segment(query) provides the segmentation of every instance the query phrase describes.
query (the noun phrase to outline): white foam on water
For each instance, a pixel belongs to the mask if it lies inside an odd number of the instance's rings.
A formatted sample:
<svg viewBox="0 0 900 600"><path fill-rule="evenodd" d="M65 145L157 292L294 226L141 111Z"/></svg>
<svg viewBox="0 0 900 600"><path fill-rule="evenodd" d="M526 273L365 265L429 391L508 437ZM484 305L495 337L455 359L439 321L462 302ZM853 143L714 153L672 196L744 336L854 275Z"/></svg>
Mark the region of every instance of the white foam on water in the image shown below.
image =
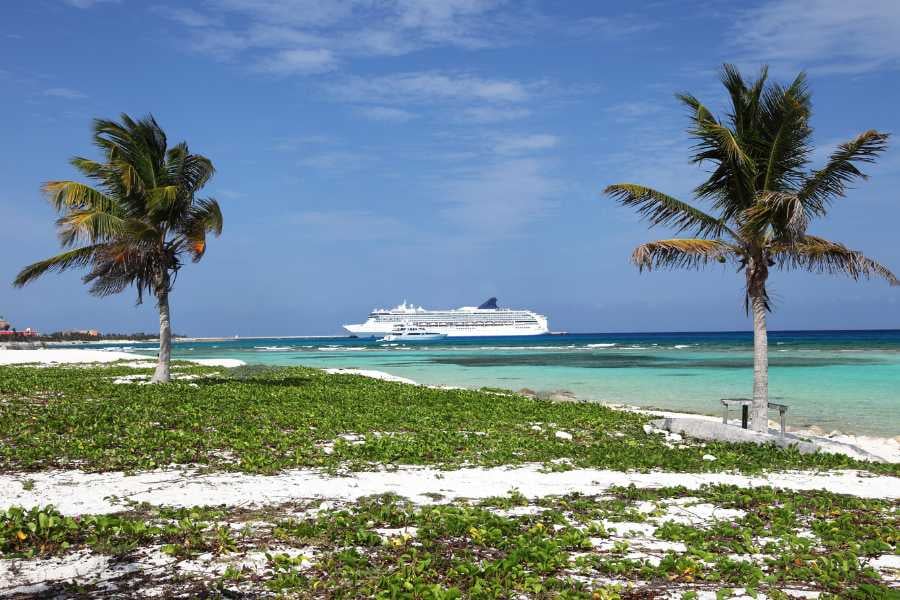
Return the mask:
<svg viewBox="0 0 900 600"><path fill-rule="evenodd" d="M367 347L361 346L339 346L332 345L328 346L320 347L317 350L325 352L342 352L363 351L367 350Z"/></svg>
<svg viewBox="0 0 900 600"><path fill-rule="evenodd" d="M478 350L504 351L509 350L521 350L525 351L540 350L563 350L575 348L575 345L571 345L567 346L482 346L475 348ZM466 347L460 347L460 349L466 349Z"/></svg>

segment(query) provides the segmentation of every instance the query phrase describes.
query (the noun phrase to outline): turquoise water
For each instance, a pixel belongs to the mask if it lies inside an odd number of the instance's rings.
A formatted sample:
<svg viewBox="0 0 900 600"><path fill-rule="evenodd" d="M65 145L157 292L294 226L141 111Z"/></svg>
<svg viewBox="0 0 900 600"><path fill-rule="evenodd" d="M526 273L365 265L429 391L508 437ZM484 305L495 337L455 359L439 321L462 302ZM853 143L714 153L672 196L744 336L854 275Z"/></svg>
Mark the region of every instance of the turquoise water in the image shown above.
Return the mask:
<svg viewBox="0 0 900 600"><path fill-rule="evenodd" d="M376 369L429 384L500 387L509 389L570 390L583 399L719 415L719 398L749 396L752 389L752 336L748 332L720 333L584 334L550 335L525 338L474 338L406 345L351 338L278 338L176 343L173 355L177 358L239 358L247 363ZM882 331L805 332L770 332L770 398L789 405L788 424L795 426L817 425L827 430L886 436L900 435L900 330ZM153 351L150 345L137 345L136 350Z"/></svg>

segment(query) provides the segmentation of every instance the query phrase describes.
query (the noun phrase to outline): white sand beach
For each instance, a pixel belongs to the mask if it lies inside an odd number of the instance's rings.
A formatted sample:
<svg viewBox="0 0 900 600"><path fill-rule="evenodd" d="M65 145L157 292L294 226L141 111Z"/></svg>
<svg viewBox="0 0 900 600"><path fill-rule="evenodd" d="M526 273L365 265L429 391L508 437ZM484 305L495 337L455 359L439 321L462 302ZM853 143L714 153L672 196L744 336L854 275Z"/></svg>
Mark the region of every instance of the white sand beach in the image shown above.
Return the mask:
<svg viewBox="0 0 900 600"><path fill-rule="evenodd" d="M43 348L31 350L16 350L0 349L0 365L12 365L35 364L46 366L65 364L113 363L119 361L137 361L140 367L151 367L156 364L151 362L153 358L146 355L116 351L76 348ZM244 365L244 362L236 359L196 359L188 361L200 365L230 368Z"/></svg>
<svg viewBox="0 0 900 600"><path fill-rule="evenodd" d="M52 504L65 514L109 513L123 510L122 499L161 505L182 506L207 505L263 505L302 499L333 499L350 501L373 494L396 493L419 503L430 503L433 493L448 498L478 499L503 495L515 488L530 499L574 493L599 494L613 486L661 487L678 486L696 489L705 484L729 484L744 487L770 486L791 490L823 490L865 498L900 498L900 478L850 471L821 473L789 472L750 476L725 473L629 472L592 469L577 469L561 472L545 472L540 464L521 467L473 468L448 471L410 467L387 471L358 472L350 476L329 475L313 470L292 470L269 476L238 473L203 474L192 469L166 469L127 475L120 472L86 473L79 471L54 471L0 476L0 510L15 505L28 507Z"/></svg>
<svg viewBox="0 0 900 600"><path fill-rule="evenodd" d="M324 371L330 374L342 374L357 375L376 379L380 380L413 385L419 385L414 380L389 374L381 371L373 370L349 368L329 368Z"/></svg>

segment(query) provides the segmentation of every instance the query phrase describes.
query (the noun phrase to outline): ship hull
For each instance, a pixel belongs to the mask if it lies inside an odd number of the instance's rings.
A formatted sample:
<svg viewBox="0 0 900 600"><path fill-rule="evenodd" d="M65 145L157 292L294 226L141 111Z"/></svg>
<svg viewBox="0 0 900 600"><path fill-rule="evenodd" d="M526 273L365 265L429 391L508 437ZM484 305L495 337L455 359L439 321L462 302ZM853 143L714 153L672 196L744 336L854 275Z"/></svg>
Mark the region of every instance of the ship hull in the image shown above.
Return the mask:
<svg viewBox="0 0 900 600"><path fill-rule="evenodd" d="M443 327L429 326L429 330L433 330L449 337L493 337L516 336L528 336L541 335L549 333L549 329L536 326L523 327L507 326L454 327L453 326ZM383 337L391 333L393 327L389 324L368 322L360 324L347 324L343 326L346 331L359 337Z"/></svg>

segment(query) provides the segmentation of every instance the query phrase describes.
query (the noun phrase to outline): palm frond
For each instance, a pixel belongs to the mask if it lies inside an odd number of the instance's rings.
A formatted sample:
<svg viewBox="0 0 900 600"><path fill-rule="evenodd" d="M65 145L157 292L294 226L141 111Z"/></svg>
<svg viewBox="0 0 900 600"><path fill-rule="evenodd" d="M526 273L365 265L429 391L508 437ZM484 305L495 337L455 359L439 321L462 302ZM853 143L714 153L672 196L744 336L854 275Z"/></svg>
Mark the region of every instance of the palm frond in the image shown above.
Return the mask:
<svg viewBox="0 0 900 600"><path fill-rule="evenodd" d="M194 205L191 209L189 217L190 229L201 230L205 232L210 232L217 236L221 235L223 228L223 217L220 206L216 200L211 198L197 199Z"/></svg>
<svg viewBox="0 0 900 600"><path fill-rule="evenodd" d="M132 284L138 293L138 305L142 302L144 292L154 292L154 285L161 277L164 269L168 267L164 256L161 256L154 245L136 244L129 239L121 242L107 245L97 255L90 270L83 278L83 282L91 284L89 291L92 295L103 296L119 293Z"/></svg>
<svg viewBox="0 0 900 600"><path fill-rule="evenodd" d="M72 166L88 177L95 178L102 178L106 170L106 165L96 161L82 157L76 156L69 161Z"/></svg>
<svg viewBox="0 0 900 600"><path fill-rule="evenodd" d="M83 241L93 244L117 238L125 231L125 221L117 215L103 210L85 210L83 211L70 211L62 217L57 220L56 224L59 230L59 239L63 247L68 247L79 241Z"/></svg>
<svg viewBox="0 0 900 600"><path fill-rule="evenodd" d="M851 249L840 243L814 236L805 236L802 241L789 245L777 245L773 247L773 254L780 267L787 269L798 269L827 274L844 274L854 279L878 277L884 279L893 286L900 285L900 280L887 267L856 250Z"/></svg>
<svg viewBox="0 0 900 600"><path fill-rule="evenodd" d="M801 180L803 176L802 168L806 165L810 151L808 142L812 132L808 122L811 109L810 98L805 73L800 73L786 90L778 84L773 84L763 95L761 103L761 131L764 147L768 147L763 181L757 186L760 191L787 191L794 188Z"/></svg>
<svg viewBox="0 0 900 600"><path fill-rule="evenodd" d="M48 272L62 272L75 267L83 267L91 263L97 253L104 248L104 244L99 244L75 249L32 264L22 269L15 278L13 285L17 287L22 287Z"/></svg>
<svg viewBox="0 0 900 600"><path fill-rule="evenodd" d="M188 217L183 223L181 229L182 237L178 242L179 246L185 249L191 256L194 262L199 261L205 253L207 245L207 234L211 233L218 236L222 233L223 219L220 207L214 199L208 198L206 199L198 199L190 210Z"/></svg>
<svg viewBox="0 0 900 600"><path fill-rule="evenodd" d="M845 195L848 185L858 179L866 180L868 176L860 170L856 163L873 163L878 156L886 150L889 134L870 130L861 134L854 139L838 146L837 150L831 155L825 167L812 173L806 180L798 194L810 216L822 216L832 201Z"/></svg>
<svg viewBox="0 0 900 600"><path fill-rule="evenodd" d="M760 97L764 90L768 75L768 67L762 67L756 80L748 86L737 67L727 63L723 65L720 79L723 85L728 92L731 100L731 110L729 117L735 136L741 138L756 131L760 109Z"/></svg>
<svg viewBox="0 0 900 600"><path fill-rule="evenodd" d="M730 161L737 167L746 172L754 172L756 168L755 163L740 143L735 133L715 119L710 111L694 99L697 104L697 110L692 116L693 124L689 133L697 139L697 147L700 151L695 157L695 162L702 162L706 160L714 160L718 162Z"/></svg>
<svg viewBox="0 0 900 600"><path fill-rule="evenodd" d="M183 189L195 193L202 189L215 172L212 162L204 156L190 153L186 144L182 143L168 151L166 161L166 170L168 180Z"/></svg>
<svg viewBox="0 0 900 600"><path fill-rule="evenodd" d="M641 271L657 268L699 268L706 265L711 260L725 263L729 258L734 259L741 255L740 249L721 240L674 238L645 243L637 247L632 254L632 262L638 266Z"/></svg>
<svg viewBox="0 0 900 600"><path fill-rule="evenodd" d="M143 192L147 189L148 185L142 177L135 165L128 160L115 160L110 163L118 177L118 183L126 197L137 198L143 198Z"/></svg>
<svg viewBox="0 0 900 600"><path fill-rule="evenodd" d="M184 204L183 199L180 195L180 191L178 185L166 185L146 190L144 202L147 210L150 214L163 216L172 214L180 202Z"/></svg>
<svg viewBox="0 0 900 600"><path fill-rule="evenodd" d="M634 184L623 183L611 185L604 189L605 193L624 206L633 207L652 225L665 225L674 227L676 232L691 231L693 235L718 237L724 232L735 235L722 221L688 204L650 188Z"/></svg>
<svg viewBox="0 0 900 600"><path fill-rule="evenodd" d="M44 182L41 189L58 213L68 209L80 210L85 209L111 211L115 208L115 201L103 193L88 185L74 181L61 180Z"/></svg>
<svg viewBox="0 0 900 600"><path fill-rule="evenodd" d="M694 140L692 161L696 164L711 162L716 166L709 178L695 189L696 197L713 199L715 207L721 210L721 218L726 221L733 219L740 211L752 204L753 198L753 182L757 168L755 162L735 132L722 125L702 103L692 95L682 94L677 96L690 110L691 125L687 131Z"/></svg>
<svg viewBox="0 0 900 600"><path fill-rule="evenodd" d="M787 243L802 238L808 225L808 220L802 204L797 196L793 194L778 192L762 192L755 203L743 211L740 218L742 235L746 239L757 240L769 234L775 240Z"/></svg>

